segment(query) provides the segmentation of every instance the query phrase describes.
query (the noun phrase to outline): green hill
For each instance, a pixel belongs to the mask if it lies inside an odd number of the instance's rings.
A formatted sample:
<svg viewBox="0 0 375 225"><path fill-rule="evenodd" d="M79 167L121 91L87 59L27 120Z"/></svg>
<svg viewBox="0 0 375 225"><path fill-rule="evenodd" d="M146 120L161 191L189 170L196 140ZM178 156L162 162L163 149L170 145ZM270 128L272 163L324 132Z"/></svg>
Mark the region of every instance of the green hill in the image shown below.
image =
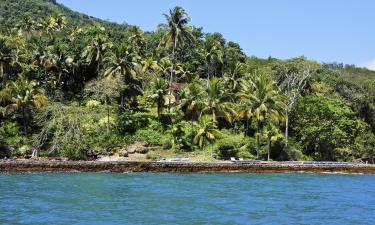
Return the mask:
<svg viewBox="0 0 375 225"><path fill-rule="evenodd" d="M26 14L31 16L34 20L40 18L56 13L61 13L65 15L70 23L78 26L82 26L89 25L95 23L101 23L107 26L114 26L118 28L124 27L123 26L93 17L80 13L71 10L63 5L58 3L54 0L0 0L0 19L1 23L11 27L13 25L19 22L21 18L21 16Z"/></svg>
<svg viewBox="0 0 375 225"><path fill-rule="evenodd" d="M193 151L200 157L210 156L219 159L235 157L282 160L325 160L348 161L360 158L374 162L375 150L375 71L336 63L322 64L302 57L286 60L249 57L244 54L239 44L226 40L221 33L205 33L203 28L189 26L190 20L182 7L176 7L170 11L168 19L153 32L143 32L139 27L116 24L75 12L62 5L50 0L1 0L0 8L0 158L3 150L14 148L14 152L6 156L19 156L31 154L32 150L39 149L42 156L64 156L74 159L85 159L102 154L129 154L123 149L133 144L156 149L148 154L148 159L158 159L168 153L188 154ZM174 31L176 22L180 24L178 33ZM206 155L207 148L211 153Z"/></svg>

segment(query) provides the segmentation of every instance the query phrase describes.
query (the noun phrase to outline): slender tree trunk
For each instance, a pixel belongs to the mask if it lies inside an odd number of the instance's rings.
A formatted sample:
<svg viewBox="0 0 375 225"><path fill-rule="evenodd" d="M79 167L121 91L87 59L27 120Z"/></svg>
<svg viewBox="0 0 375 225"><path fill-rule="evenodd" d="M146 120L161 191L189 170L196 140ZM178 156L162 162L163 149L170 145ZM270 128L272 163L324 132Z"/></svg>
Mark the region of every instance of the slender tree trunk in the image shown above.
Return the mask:
<svg viewBox="0 0 375 225"><path fill-rule="evenodd" d="M105 96L105 107L107 111L107 125L106 123L107 134L109 134L109 124L110 116L110 112L107 99L107 96Z"/></svg>
<svg viewBox="0 0 375 225"><path fill-rule="evenodd" d="M27 128L26 117L25 108L26 107L22 106L22 113L23 123L24 133L26 137L27 135Z"/></svg>
<svg viewBox="0 0 375 225"><path fill-rule="evenodd" d="M271 160L270 159L270 152L271 144L271 140L268 140L268 150L267 161Z"/></svg>
<svg viewBox="0 0 375 225"><path fill-rule="evenodd" d="M257 159L259 159L260 143L260 123L258 120L257 125L257 136L256 140L257 148Z"/></svg>
<svg viewBox="0 0 375 225"><path fill-rule="evenodd" d="M289 111L287 108L286 113L285 128L285 147L287 150L288 146L288 139L289 123Z"/></svg>
<svg viewBox="0 0 375 225"><path fill-rule="evenodd" d="M2 62L0 62L0 77L3 78L4 81L4 63Z"/></svg>
<svg viewBox="0 0 375 225"><path fill-rule="evenodd" d="M209 86L210 79L210 75L211 69L210 62L207 62L207 89Z"/></svg>
<svg viewBox="0 0 375 225"><path fill-rule="evenodd" d="M194 116L192 112L191 119L191 127L192 132L191 135L192 133L191 141L192 146L194 143L194 132L193 134L194 126Z"/></svg>
<svg viewBox="0 0 375 225"><path fill-rule="evenodd" d="M249 120L246 115L246 126L245 137L249 136L248 135L249 121Z"/></svg>
<svg viewBox="0 0 375 225"><path fill-rule="evenodd" d="M206 159L206 139L204 136L203 147L204 155L204 159Z"/></svg>
<svg viewBox="0 0 375 225"><path fill-rule="evenodd" d="M177 37L176 39L175 37L174 42L172 50L172 65L170 78L169 83L169 97L168 108L170 114L171 111L171 103L172 89L173 77L174 73L175 61L175 52L177 45Z"/></svg>
<svg viewBox="0 0 375 225"><path fill-rule="evenodd" d="M124 110L124 91L121 91L120 100L120 112L123 112Z"/></svg>

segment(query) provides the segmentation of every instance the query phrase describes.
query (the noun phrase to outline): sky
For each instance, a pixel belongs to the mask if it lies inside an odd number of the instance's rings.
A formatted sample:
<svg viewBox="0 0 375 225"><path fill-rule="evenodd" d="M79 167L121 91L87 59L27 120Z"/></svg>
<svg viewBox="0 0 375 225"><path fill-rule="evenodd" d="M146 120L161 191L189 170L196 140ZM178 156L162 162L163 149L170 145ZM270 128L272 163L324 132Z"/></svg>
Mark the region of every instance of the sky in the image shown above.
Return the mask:
<svg viewBox="0 0 375 225"><path fill-rule="evenodd" d="M180 6L184 8L192 19L191 25L204 28L203 32L220 32L228 40L239 43L247 55L265 58L270 56L283 59L302 56L321 62L340 62L362 66L375 70L375 0L369 0L264 0L260 1L250 0L92 0L88 1L76 0L59 0L57 1L76 11L114 22L140 26L144 31L152 31L161 23L165 21L163 13L176 6Z"/></svg>

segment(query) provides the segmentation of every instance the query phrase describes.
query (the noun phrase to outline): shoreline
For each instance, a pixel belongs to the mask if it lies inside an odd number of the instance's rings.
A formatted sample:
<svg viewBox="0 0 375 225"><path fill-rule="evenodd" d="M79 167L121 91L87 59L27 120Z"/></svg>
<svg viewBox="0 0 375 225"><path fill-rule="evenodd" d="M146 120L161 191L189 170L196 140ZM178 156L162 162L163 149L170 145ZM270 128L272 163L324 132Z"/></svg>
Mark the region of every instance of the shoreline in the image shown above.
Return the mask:
<svg viewBox="0 0 375 225"><path fill-rule="evenodd" d="M375 165L358 164L344 165L313 165L293 164L281 163L247 164L239 164L228 162L152 162L130 161L63 161L41 160L2 160L0 163L0 173L22 173L45 172L114 172L118 173L131 172L158 172L181 173L282 173L299 172L322 173L354 173L375 174Z"/></svg>

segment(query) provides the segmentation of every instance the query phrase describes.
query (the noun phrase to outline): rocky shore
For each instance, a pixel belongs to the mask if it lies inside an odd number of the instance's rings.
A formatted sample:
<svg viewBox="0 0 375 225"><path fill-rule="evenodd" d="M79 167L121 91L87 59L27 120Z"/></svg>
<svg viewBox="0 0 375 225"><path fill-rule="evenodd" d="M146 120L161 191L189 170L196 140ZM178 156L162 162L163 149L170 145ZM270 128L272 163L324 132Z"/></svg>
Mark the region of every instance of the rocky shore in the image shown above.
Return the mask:
<svg viewBox="0 0 375 225"><path fill-rule="evenodd" d="M40 172L164 172L187 173L262 173L276 173L299 172L307 172L322 173L326 172L341 173L368 173L375 174L375 165L356 164L350 165L301 165L282 163L250 164L239 164L228 162L209 163L187 162L150 162L128 161L71 161L37 160L0 160L0 173L17 173Z"/></svg>

